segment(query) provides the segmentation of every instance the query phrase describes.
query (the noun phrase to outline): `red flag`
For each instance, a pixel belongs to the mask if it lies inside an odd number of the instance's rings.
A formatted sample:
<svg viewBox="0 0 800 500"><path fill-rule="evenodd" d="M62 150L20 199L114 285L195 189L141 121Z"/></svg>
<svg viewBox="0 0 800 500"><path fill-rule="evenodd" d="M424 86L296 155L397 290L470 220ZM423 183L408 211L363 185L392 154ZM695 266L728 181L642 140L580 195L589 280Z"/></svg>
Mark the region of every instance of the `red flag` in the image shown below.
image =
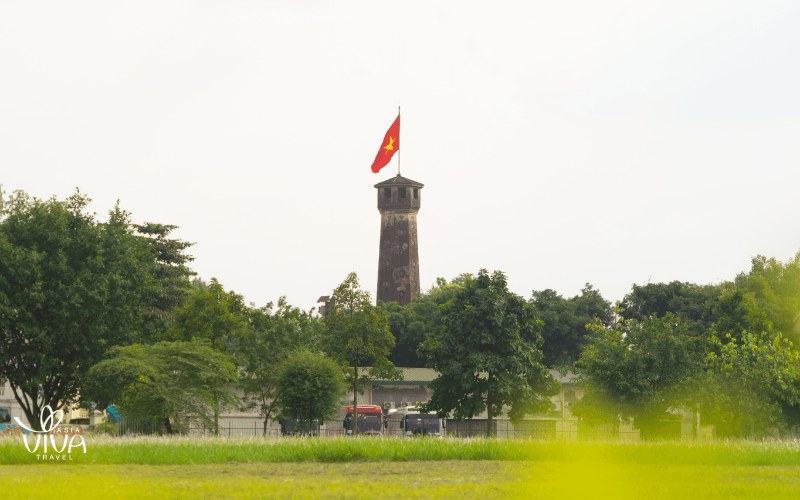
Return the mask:
<svg viewBox="0 0 800 500"><path fill-rule="evenodd" d="M399 139L400 117L399 115L387 132L384 138L380 148L372 165L371 169L373 173L378 173L382 168L388 164L395 152L399 150Z"/></svg>

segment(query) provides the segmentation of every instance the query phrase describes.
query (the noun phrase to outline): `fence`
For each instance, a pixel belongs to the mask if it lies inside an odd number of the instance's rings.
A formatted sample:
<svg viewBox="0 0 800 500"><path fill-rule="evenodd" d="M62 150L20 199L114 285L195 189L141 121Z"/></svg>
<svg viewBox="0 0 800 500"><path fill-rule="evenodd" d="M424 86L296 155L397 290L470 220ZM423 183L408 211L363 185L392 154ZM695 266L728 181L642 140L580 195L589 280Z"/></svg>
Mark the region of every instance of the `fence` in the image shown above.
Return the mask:
<svg viewBox="0 0 800 500"><path fill-rule="evenodd" d="M682 434L681 421L665 422L661 428L645 430L632 429L629 425L621 430L619 426L609 424L591 425L583 421L551 420L523 420L515 425L507 419L496 419L494 423L494 435L501 438L553 441L559 440L576 441L603 441L616 440L623 441L692 439L692 435ZM287 434L282 432L277 422L271 422L264 434L263 420L252 419L245 421L237 421L233 419L222 419L216 434L223 437L248 437L267 436L276 437ZM457 420L448 418L444 423L443 435L451 437L482 437L487 435L487 419ZM119 435L143 435L164 433L163 423L155 420L131 420L122 418L116 424ZM313 434L324 437L345 436L346 432L340 421L331 421L314 429ZM191 436L208 436L215 435L213 426L200 426L182 427L178 425L174 429ZM401 429L392 429L386 428L383 435L389 437L405 437L405 432ZM309 433L305 430L291 435L304 435Z"/></svg>
<svg viewBox="0 0 800 500"><path fill-rule="evenodd" d="M498 419L494 421L493 434L497 437L548 441L561 440L579 440L586 441L603 440L639 440L639 431L632 430L620 432L619 427L609 425L591 426L579 421L549 420L523 420L514 425L510 420ZM450 419L446 420L446 435L454 437L478 437L487 435L488 424L486 419L459 420Z"/></svg>

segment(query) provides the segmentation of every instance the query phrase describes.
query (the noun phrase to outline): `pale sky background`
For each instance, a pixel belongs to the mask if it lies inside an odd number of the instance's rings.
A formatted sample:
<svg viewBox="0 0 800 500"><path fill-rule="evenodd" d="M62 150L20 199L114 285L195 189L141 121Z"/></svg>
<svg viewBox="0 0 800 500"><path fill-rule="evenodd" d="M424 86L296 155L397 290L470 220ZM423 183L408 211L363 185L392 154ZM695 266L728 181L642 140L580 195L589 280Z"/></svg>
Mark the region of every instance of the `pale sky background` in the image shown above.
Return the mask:
<svg viewBox="0 0 800 500"><path fill-rule="evenodd" d="M396 158L377 176L368 170L385 133L402 105L401 175L425 184L418 221L422 290L436 281L483 268L506 271L511 290L529 299L532 290L553 289L566 297L576 295L587 281L611 301L622 299L633 283L684 281L705 284L733 279L757 253L788 261L800 246L800 2L669 1L379 2L201 1L182 2L0 2L0 183L6 192L21 189L39 198L66 198L78 187L95 201L90 208L104 217L118 199L138 224L147 221L179 225L176 237L195 242L193 267L206 281L212 277L259 306L286 294L290 303L308 309L356 270L363 288L375 296L380 222L373 185L397 174Z"/></svg>

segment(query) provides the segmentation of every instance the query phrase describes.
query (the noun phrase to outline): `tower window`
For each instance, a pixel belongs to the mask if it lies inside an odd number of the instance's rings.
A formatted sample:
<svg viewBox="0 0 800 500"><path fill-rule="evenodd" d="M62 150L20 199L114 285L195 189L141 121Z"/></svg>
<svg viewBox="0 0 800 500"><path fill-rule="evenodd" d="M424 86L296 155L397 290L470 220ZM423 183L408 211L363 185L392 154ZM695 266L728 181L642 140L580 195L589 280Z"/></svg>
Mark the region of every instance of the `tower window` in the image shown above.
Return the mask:
<svg viewBox="0 0 800 500"><path fill-rule="evenodd" d="M391 188L384 188L384 198L388 199L391 198Z"/></svg>
<svg viewBox="0 0 800 500"><path fill-rule="evenodd" d="M399 188L399 193L401 198L406 198L407 193L407 189L405 188Z"/></svg>
<svg viewBox="0 0 800 500"><path fill-rule="evenodd" d="M414 188L413 191L413 193L414 199L418 199L418 188Z"/></svg>

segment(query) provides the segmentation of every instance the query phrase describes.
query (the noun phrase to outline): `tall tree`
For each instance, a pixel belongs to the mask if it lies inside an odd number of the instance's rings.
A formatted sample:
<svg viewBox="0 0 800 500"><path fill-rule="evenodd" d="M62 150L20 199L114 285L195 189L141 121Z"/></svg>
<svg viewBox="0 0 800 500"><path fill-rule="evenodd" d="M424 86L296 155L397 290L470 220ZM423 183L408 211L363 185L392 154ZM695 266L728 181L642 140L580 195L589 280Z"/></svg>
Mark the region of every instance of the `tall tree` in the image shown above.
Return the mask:
<svg viewBox="0 0 800 500"><path fill-rule="evenodd" d="M214 424L209 408L214 408L222 404L234 404L236 400L234 392L225 385L236 376L236 369L228 356L212 348L208 340L194 340L190 342L160 342L154 345L136 345L112 348L107 358L90 369L90 382L87 386L86 396L104 407L114 403L126 417L160 422L166 433L187 432L192 425L202 424L210 426Z"/></svg>
<svg viewBox="0 0 800 500"><path fill-rule="evenodd" d="M212 278L209 284L204 284L187 299L183 306L179 307L175 312L174 324L166 334L167 340L181 340L186 341L198 338L206 339L211 343L212 347L223 352L230 352L231 342L238 338L246 327L247 307L244 302L244 298L232 291L226 292L216 278Z"/></svg>
<svg viewBox="0 0 800 500"><path fill-rule="evenodd" d="M388 327L386 317L382 309L371 305L369 293L360 289L356 273L351 273L334 291L324 321L325 330L324 345L327 352L343 367L346 381L353 391L355 429L354 435L358 433L357 420L357 394L363 393L363 386L373 379L398 380L402 378L401 374L387 358L396 343Z"/></svg>
<svg viewBox="0 0 800 500"><path fill-rule="evenodd" d="M796 319L800 313L800 251L793 258L784 263L778 261L774 258L769 258L759 255L753 258L750 273L740 273L735 280L736 287L755 300L758 309L764 312L776 331L781 332L783 336L793 342L796 349L800 343L800 335L795 330Z"/></svg>
<svg viewBox="0 0 800 500"><path fill-rule="evenodd" d="M340 366L333 360L323 355L302 349L292 354L282 365L276 382L279 405L283 416L303 421L310 433L314 427L312 423L316 420L320 424L334 416L339 405L345 386Z"/></svg>
<svg viewBox="0 0 800 500"><path fill-rule="evenodd" d="M543 323L542 335L544 340L542 350L544 354L544 364L549 367L571 367L578 358L589 341L589 332L586 326L598 319L604 326L611 326L613 315L610 302L603 299L599 292L587 283L579 295L566 299L552 290L533 291L530 303L536 307L538 317Z"/></svg>
<svg viewBox="0 0 800 500"><path fill-rule="evenodd" d="M443 323L439 306L449 301L461 286L468 275L461 274L450 283L443 278L437 278L437 284L425 293L413 299L410 304L402 306L394 302L386 303L379 301L378 306L384 309L387 316L389 327L396 341L396 346L389 358L396 366L411 367L425 367L425 362L419 356L417 351L421 344L428 338L441 330Z"/></svg>
<svg viewBox="0 0 800 500"><path fill-rule="evenodd" d="M420 350L430 366L440 373L429 385L433 392L431 399L424 405L425 411L435 411L440 418L445 418L452 410L457 419L470 418L486 410L488 415L487 436L494 433L494 417L501 414L504 406L510 406L509 417L516 423L527 413L537 413L553 407L549 397L557 393L559 386L543 364L541 325L536 317L534 307L508 290L505 275L498 270L490 276L486 269L481 269L477 277L468 279L451 300L442 306L444 327L442 331L426 341Z"/></svg>
<svg viewBox="0 0 800 500"><path fill-rule="evenodd" d="M579 382L585 389L583 397L573 405L573 413L582 419L598 422L616 422L633 418L637 428L656 431L662 421L671 419L669 411L686 405L687 384L702 371L706 350L703 339L694 334L679 316L666 312L663 316L642 321L624 319L615 329L607 329L598 324L592 325L593 333L592 341L576 364L580 374Z"/></svg>
<svg viewBox="0 0 800 500"><path fill-rule="evenodd" d="M651 318L659 318L668 313L681 317L682 321L688 332L695 336L704 335L708 329L717 319L715 312L717 302L722 292L722 287L711 285L702 286L685 282L674 281L669 283L649 283L642 286L634 284L630 293L626 295L618 307L619 312L625 320L632 319L643 322Z"/></svg>
<svg viewBox="0 0 800 500"><path fill-rule="evenodd" d="M708 356L708 370L698 382L699 399L702 405L702 420L715 425L717 435L722 437L763 436L775 430L784 430L792 424L797 424L796 414L800 403L800 355L779 333L767 332L756 333L740 332L739 338L729 335L724 339L713 338L714 347Z"/></svg>
<svg viewBox="0 0 800 500"><path fill-rule="evenodd" d="M723 293L718 302L715 312L717 320L709 332L725 343L728 337L741 341L744 332L767 333L773 333L773 323L767 319L767 314L757 308L756 300L741 289L734 288L728 283L723 285Z"/></svg>
<svg viewBox="0 0 800 500"><path fill-rule="evenodd" d="M211 347L232 358L235 351L234 347L241 337L245 336L248 326L246 319L247 309L243 297L231 291L226 293L223 286L213 277L211 282L191 295L184 304L175 311L175 318L173 326L167 331L166 337L170 340L190 341L196 339L203 339L208 341ZM224 406L214 405L214 432L218 433L219 412ZM235 378L229 381L234 382Z"/></svg>
<svg viewBox="0 0 800 500"><path fill-rule="evenodd" d="M130 341L141 322L142 309L151 280L149 270L154 259L152 251L144 240L134 235L129 214L117 206L110 211L107 223L84 211L91 200L78 191L66 200L38 200L18 191L15 196L3 203L0 226L0 374L9 380L15 397L31 425L38 426L41 409L46 405L56 408L74 402L91 366L101 360L110 347Z"/></svg>
<svg viewBox="0 0 800 500"><path fill-rule="evenodd" d="M318 346L321 324L311 313L289 305L284 296L279 298L276 312L272 313L272 302L262 308L250 310L249 317L250 326L239 340L235 349L237 360L242 369L239 385L244 394L244 409L256 409L264 419L263 432L266 436L269 419L279 410L280 401L278 397L278 379L283 363L294 352L301 348L314 349Z"/></svg>
<svg viewBox="0 0 800 500"><path fill-rule="evenodd" d="M149 223L135 226L137 233L143 236L156 253L151 272L155 280L145 306L145 317L139 333L142 342L153 343L163 338L166 331L173 325L175 308L182 306L191 293L191 277L197 274L186 265L195 258L185 254L186 250L195 244L168 237L179 226Z"/></svg>

